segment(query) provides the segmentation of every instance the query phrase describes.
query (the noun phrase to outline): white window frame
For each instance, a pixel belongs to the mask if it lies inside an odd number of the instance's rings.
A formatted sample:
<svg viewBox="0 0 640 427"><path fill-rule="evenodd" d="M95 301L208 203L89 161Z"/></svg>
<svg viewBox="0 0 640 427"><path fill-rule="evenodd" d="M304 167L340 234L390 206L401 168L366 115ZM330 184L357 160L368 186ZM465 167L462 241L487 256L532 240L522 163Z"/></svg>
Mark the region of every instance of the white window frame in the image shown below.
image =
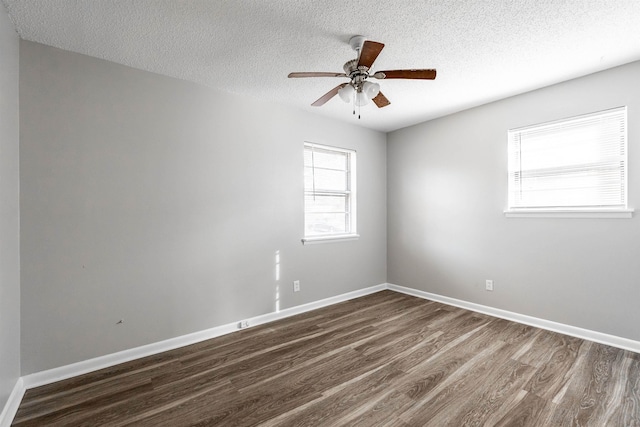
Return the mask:
<svg viewBox="0 0 640 427"><path fill-rule="evenodd" d="M628 208L627 189L628 185L627 132L627 110L625 106L612 109L550 122L508 130L508 183L507 208L504 212L507 217L601 218L628 218L632 217L633 209ZM521 161L526 152L522 145L523 140L529 144L533 144L533 135L540 141L544 142L544 138L548 135L546 142L558 137L553 135L570 129L593 129L600 121L617 121L620 127L615 137L608 142L597 140L599 144L608 143L610 148L618 146L612 162L610 154L598 161L608 160L608 165L617 164L616 172L622 175L619 185L616 189L615 193L620 195L620 200L613 202L602 201L599 205L586 203L566 206L559 203L554 207L550 199L548 204L523 202L518 196L518 192L527 192L526 181L522 180L523 172ZM585 172L594 173L599 169L592 169L577 161L573 163L569 162L563 165L555 165L547 169L561 178L569 171L581 170ZM600 145L601 149L606 145Z"/></svg>
<svg viewBox="0 0 640 427"><path fill-rule="evenodd" d="M325 243L352 240L356 240L360 237L357 233L357 217L356 168L356 151L351 149L342 148L309 142L304 142L304 151L311 150L320 150L332 152L336 152L347 155L347 163L346 178L347 180L346 191L327 190L312 188L304 188L304 197L318 195L331 195L333 194L345 197L346 201L346 211L348 218L349 230L342 233L329 233L318 235L307 235L307 213L305 209L304 214L304 236L302 240L303 244ZM305 162L304 167L305 169L310 167L314 170L319 169L315 164L308 165Z"/></svg>

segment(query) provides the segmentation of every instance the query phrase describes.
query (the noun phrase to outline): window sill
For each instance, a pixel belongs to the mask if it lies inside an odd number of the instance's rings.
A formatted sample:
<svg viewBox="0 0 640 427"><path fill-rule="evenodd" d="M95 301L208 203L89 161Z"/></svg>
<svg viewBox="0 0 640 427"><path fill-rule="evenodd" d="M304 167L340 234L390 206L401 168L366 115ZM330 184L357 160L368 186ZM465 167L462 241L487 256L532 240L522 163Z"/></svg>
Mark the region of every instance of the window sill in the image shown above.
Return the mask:
<svg viewBox="0 0 640 427"><path fill-rule="evenodd" d="M548 209L544 210L540 209L519 209L515 210L504 210L505 217L518 218L597 218L631 218L635 209L582 209L578 210L564 209Z"/></svg>
<svg viewBox="0 0 640 427"><path fill-rule="evenodd" d="M325 236L307 237L302 239L303 245L329 243L358 240L360 236L357 234L350 234L346 235L339 235Z"/></svg>

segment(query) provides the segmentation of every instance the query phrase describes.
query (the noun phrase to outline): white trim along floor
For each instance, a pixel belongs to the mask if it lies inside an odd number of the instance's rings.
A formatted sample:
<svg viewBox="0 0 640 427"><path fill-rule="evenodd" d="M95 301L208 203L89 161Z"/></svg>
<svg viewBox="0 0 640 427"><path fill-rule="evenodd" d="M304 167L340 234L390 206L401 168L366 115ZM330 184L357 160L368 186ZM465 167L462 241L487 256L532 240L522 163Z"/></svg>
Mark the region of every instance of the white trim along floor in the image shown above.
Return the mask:
<svg viewBox="0 0 640 427"><path fill-rule="evenodd" d="M294 307L246 319L249 327L255 326L299 314L384 290L390 290L454 306L524 324L635 352L640 354L640 342L628 339L508 311L396 285L385 283ZM138 347L27 375L19 378L0 416L0 427L10 427L26 390L126 362L199 342L237 331L239 327L239 321L209 329L143 346Z"/></svg>

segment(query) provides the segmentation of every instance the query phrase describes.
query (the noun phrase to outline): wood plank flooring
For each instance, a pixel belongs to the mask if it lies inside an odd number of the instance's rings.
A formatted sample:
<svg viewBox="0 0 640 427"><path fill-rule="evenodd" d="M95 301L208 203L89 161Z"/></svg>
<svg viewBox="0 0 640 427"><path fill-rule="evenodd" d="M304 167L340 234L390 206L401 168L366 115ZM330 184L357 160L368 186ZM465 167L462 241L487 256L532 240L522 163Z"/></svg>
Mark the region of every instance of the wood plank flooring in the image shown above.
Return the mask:
<svg viewBox="0 0 640 427"><path fill-rule="evenodd" d="M389 291L382 291L371 295L149 357L27 391L12 426L348 426L640 426L640 355L622 350Z"/></svg>

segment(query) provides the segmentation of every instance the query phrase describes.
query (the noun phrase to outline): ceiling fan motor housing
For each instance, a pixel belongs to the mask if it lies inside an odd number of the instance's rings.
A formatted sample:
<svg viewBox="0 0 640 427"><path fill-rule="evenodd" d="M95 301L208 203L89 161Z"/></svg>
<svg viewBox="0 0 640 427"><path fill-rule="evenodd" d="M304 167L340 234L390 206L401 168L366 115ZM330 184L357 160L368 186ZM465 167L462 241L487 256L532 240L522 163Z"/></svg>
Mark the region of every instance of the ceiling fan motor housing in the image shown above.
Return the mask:
<svg viewBox="0 0 640 427"><path fill-rule="evenodd" d="M351 76L351 75L354 71L358 70L358 59L354 59L345 63L343 67L344 71L347 76Z"/></svg>
<svg viewBox="0 0 640 427"><path fill-rule="evenodd" d="M369 78L368 67L364 66L358 66L358 59L353 59L344 64L343 68L347 77L351 80L350 84L356 88L357 90L361 89L362 84Z"/></svg>

